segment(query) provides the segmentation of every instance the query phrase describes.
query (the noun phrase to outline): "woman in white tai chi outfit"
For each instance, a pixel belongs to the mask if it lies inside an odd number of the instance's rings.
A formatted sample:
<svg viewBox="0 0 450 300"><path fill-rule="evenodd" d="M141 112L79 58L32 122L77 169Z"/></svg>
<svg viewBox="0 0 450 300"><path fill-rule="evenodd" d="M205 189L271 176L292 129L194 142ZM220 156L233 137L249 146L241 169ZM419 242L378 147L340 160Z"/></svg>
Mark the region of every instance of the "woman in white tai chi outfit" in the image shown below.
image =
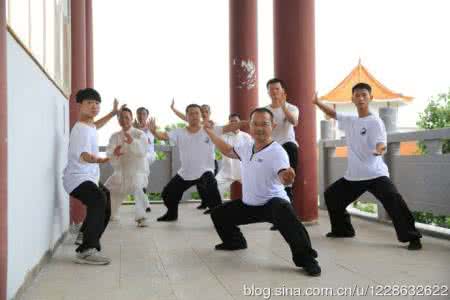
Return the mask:
<svg viewBox="0 0 450 300"><path fill-rule="evenodd" d="M133 121L132 111L127 108L123 108L120 113L119 118L119 123L122 128L122 130L113 134L110 139L107 149L107 154L114 169L114 173L108 179L105 184L111 192L111 213L113 220L118 220L119 208L124 199L129 195L133 195L135 202L135 219L138 227L146 227L146 217L147 197L143 190L148 184L149 167L147 161L147 152L148 144L146 135L140 130L132 127L132 119Z"/></svg>

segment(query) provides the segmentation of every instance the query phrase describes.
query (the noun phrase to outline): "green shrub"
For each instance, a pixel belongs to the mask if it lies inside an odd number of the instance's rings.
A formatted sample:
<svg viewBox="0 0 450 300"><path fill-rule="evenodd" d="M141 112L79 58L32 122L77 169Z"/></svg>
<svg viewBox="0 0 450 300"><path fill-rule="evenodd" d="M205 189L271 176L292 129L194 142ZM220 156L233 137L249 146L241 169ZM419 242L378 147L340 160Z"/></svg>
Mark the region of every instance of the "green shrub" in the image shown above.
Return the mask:
<svg viewBox="0 0 450 300"><path fill-rule="evenodd" d="M440 216L434 216L433 213L429 212L424 212L414 211L412 213L414 217L415 221L420 223L438 226L441 227L450 229L450 216L438 215Z"/></svg>
<svg viewBox="0 0 450 300"><path fill-rule="evenodd" d="M450 88L447 94L443 93L431 98L427 106L423 112L419 114L419 118L417 124L420 128L427 129L433 129L450 127ZM450 153L450 140L445 140L443 146L442 153ZM417 142L421 153L426 153L426 145L422 142Z"/></svg>

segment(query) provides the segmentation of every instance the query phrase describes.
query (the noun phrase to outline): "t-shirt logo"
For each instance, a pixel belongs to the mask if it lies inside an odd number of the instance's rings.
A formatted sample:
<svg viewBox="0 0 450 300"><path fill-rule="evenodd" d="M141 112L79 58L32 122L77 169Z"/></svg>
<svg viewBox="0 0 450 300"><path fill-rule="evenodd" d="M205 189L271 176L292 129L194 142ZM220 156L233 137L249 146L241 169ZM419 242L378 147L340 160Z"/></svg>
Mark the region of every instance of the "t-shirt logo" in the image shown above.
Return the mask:
<svg viewBox="0 0 450 300"><path fill-rule="evenodd" d="M261 162L262 164L263 160L262 158L258 158L257 160L260 164Z"/></svg>
<svg viewBox="0 0 450 300"><path fill-rule="evenodd" d="M208 139L207 137L204 142L208 144L210 141L209 137Z"/></svg>
<svg viewBox="0 0 450 300"><path fill-rule="evenodd" d="M362 136L366 134L367 133L367 129L366 128L362 128L360 132L360 133Z"/></svg>

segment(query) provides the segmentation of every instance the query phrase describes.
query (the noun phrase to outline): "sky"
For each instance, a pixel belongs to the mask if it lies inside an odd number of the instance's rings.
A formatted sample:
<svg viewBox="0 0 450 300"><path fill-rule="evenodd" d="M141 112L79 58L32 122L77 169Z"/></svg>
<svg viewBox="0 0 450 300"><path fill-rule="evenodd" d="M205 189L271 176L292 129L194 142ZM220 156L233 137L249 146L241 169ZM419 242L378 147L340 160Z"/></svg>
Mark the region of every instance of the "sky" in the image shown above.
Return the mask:
<svg viewBox="0 0 450 300"><path fill-rule="evenodd" d="M95 0L94 4L94 60L95 86L102 94L102 113L107 113L111 109L114 96L134 110L140 106L147 106L161 127L179 121L170 110L171 98L175 97L176 107L182 110L188 103L210 104L213 113L212 118L219 124L226 122L229 111L229 97L228 0L126 0ZM415 126L418 112L422 111L431 96L448 91L450 87L450 18L450 0L316 0L316 88L320 96L332 89L357 65L359 58L375 77L390 89L416 98L412 104L401 108L399 115L399 126L408 127ZM270 103L264 83L273 76L273 22L272 0L258 0L258 51L259 105L266 105ZM99 132L101 144L106 144L110 135L120 128L114 119Z"/></svg>

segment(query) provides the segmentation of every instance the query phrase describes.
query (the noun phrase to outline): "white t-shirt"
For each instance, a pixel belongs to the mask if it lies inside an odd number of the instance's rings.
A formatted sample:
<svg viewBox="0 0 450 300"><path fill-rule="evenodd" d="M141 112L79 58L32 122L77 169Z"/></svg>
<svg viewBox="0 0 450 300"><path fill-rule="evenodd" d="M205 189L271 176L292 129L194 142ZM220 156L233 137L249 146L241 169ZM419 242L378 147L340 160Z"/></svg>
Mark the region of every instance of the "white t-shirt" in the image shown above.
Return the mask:
<svg viewBox="0 0 450 300"><path fill-rule="evenodd" d="M98 140L97 129L81 122L77 122L73 127L70 135L68 155L68 162L63 175L63 185L67 193L69 194L81 184L86 181L90 181L98 185L100 172L99 171L99 165L96 163L88 163L81 160L81 154L85 152L98 157L99 150L98 145Z"/></svg>
<svg viewBox="0 0 450 300"><path fill-rule="evenodd" d="M218 176L220 175L221 177L231 179L235 181L241 179L240 161L238 160L229 158L223 155L222 158L222 167L219 172ZM228 144L234 147L240 145L238 144L252 142L252 137L248 133L241 131L237 132L239 133L230 132L222 135L222 139Z"/></svg>
<svg viewBox="0 0 450 300"><path fill-rule="evenodd" d="M292 142L298 145L295 136L294 126L287 120L284 112L281 107L277 108L273 108L269 105L265 107L272 111L274 116L274 120L277 125L273 130L272 135L273 139L281 145L288 142ZM298 120L299 116L299 110L296 106L286 102L286 105L289 112Z"/></svg>
<svg viewBox="0 0 450 300"><path fill-rule="evenodd" d="M285 188L279 179L279 172L290 167L288 155L281 145L275 141L254 154L254 142L243 143L233 148L235 152L239 157L241 162L243 197L243 202L248 205L255 206L260 206L265 204L271 199L276 197L290 201L286 193Z"/></svg>
<svg viewBox="0 0 450 300"><path fill-rule="evenodd" d="M191 133L185 128L177 128L168 132L170 142L178 147L181 161L181 167L177 173L185 180L195 180L201 177L205 172L210 171L214 173L215 146L214 145L202 127L201 129L195 133ZM218 135L222 134L222 127L215 126L214 130Z"/></svg>
<svg viewBox="0 0 450 300"><path fill-rule="evenodd" d="M344 178L350 181L355 181L368 180L384 176L389 176L389 171L381 156L376 156L372 153L376 150L376 144L381 143L387 144L387 140L385 126L381 119L376 116L372 115L362 118L355 116L344 115L339 113L337 115L338 127L345 132L348 150L348 166Z"/></svg>
<svg viewBox="0 0 450 300"><path fill-rule="evenodd" d="M151 155L154 155L155 153L155 146L154 142L155 138L153 134L146 128L147 129L139 129L142 130L144 132L147 138L148 145L147 149L147 153Z"/></svg>

